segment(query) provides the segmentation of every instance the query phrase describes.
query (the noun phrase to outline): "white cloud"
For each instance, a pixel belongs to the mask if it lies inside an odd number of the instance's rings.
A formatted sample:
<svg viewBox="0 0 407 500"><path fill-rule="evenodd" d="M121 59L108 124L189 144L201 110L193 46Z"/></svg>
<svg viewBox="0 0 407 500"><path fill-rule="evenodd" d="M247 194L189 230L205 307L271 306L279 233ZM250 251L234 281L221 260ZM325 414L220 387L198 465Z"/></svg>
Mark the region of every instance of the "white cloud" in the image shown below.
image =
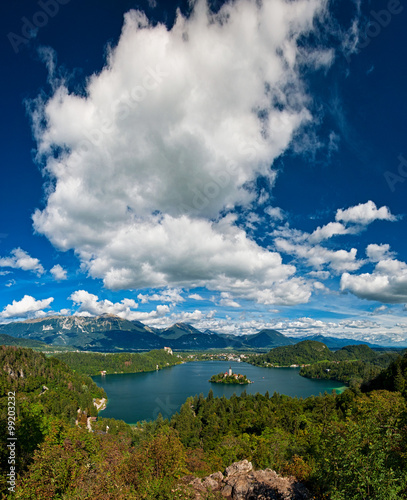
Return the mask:
<svg viewBox="0 0 407 500"><path fill-rule="evenodd" d="M310 271L308 274L308 276L323 280L330 278L330 274L329 271Z"/></svg>
<svg viewBox="0 0 407 500"><path fill-rule="evenodd" d="M233 299L230 293L226 292L221 292L221 298L219 302L220 305L225 307L240 308L241 306L239 303L234 300Z"/></svg>
<svg viewBox="0 0 407 500"><path fill-rule="evenodd" d="M12 304L7 305L0 314L0 318L4 319L13 318L40 317L44 315L43 309L48 308L55 298L50 297L46 299L41 300L37 300L31 296L26 295L19 301L13 300Z"/></svg>
<svg viewBox="0 0 407 500"><path fill-rule="evenodd" d="M280 251L293 255L305 260L307 264L319 270L324 266L328 266L337 273L341 273L345 271L357 270L362 266L364 262L356 259L357 250L354 248L348 251L344 250L331 250L319 245L312 246L305 243L301 244L297 244L281 238L277 238L275 241L276 248Z"/></svg>
<svg viewBox="0 0 407 500"><path fill-rule="evenodd" d="M84 290L79 290L72 293L69 298L74 304L79 305L79 310L76 312L85 313L96 316L104 314L110 314L129 319L129 315L131 314L132 310L138 308L138 303L132 299L124 299L120 302L114 303L108 300L99 300L98 296L90 293Z"/></svg>
<svg viewBox="0 0 407 500"><path fill-rule="evenodd" d="M393 221L398 220L396 216L392 215L388 207L384 206L378 209L373 201L368 201L367 203L348 208L348 210L338 209L335 216L336 222L331 222L324 226L317 228L309 237L309 241L312 243L318 243L335 235L357 234L364 230L364 227L376 220L382 220ZM351 224L349 227L337 221L342 221L346 224Z"/></svg>
<svg viewBox="0 0 407 500"><path fill-rule="evenodd" d="M334 132L332 130L329 135L328 152L328 156L331 156L333 152L336 152L339 148L338 143L339 145L340 140L340 136Z"/></svg>
<svg viewBox="0 0 407 500"><path fill-rule="evenodd" d="M307 302L311 296L313 286L311 282L308 282L301 278L291 278L293 279L278 283L272 288L257 291L256 296L257 302L267 305L294 305Z"/></svg>
<svg viewBox="0 0 407 500"><path fill-rule="evenodd" d="M249 185L260 175L265 176L272 187L276 175L269 165L292 144L296 131L313 119L307 108L310 101L301 80L302 68L307 64L313 68L329 65L333 59L332 51L299 48L298 39L315 29L314 19L325 12L326 0L313 0L257 2L238 0L224 5L217 14L210 14L204 1L197 1L188 20L180 14L171 30L160 24L153 27L142 13L135 11L128 12L118 45L109 52L106 68L89 79L85 96L72 94L62 83L48 101L38 100L32 114L39 158L46 162L46 170L56 188L48 194L47 207L33 216L35 230L47 236L56 247L63 250L74 249L91 276L103 279L106 287L113 289L177 286L186 287L202 286L235 294L242 290L256 300L301 302L309 299L309 287L301 280L286 281L295 273L295 267L283 265L279 255L260 247L234 226L232 218L219 220L219 214L233 210L235 206L249 207L257 195Z"/></svg>
<svg viewBox="0 0 407 500"><path fill-rule="evenodd" d="M181 295L182 289L167 289L157 293L148 295L138 294L137 298L139 299L142 304L148 303L150 301L168 302L173 305L186 301Z"/></svg>
<svg viewBox="0 0 407 500"><path fill-rule="evenodd" d="M384 305L380 306L374 309L373 313L371 314L379 314L384 312L388 310L388 307Z"/></svg>
<svg viewBox="0 0 407 500"><path fill-rule="evenodd" d="M264 212L269 215L272 220L276 220L280 221L285 219L285 215L282 209L278 207L268 207L266 208L265 208Z"/></svg>
<svg viewBox="0 0 407 500"><path fill-rule="evenodd" d="M58 264L52 267L50 271L50 272L56 281L60 281L68 279L67 278L67 271L64 269L63 269L61 265Z"/></svg>
<svg viewBox="0 0 407 500"><path fill-rule="evenodd" d="M343 291L347 290L360 298L364 299L377 301L385 303L401 304L407 302L407 264L398 260L386 259L377 263L376 267L372 273L366 273L358 275L352 275L348 273L344 273L341 278L340 286Z"/></svg>
<svg viewBox="0 0 407 500"><path fill-rule="evenodd" d="M196 309L192 312L186 312L184 311L180 313L171 315L171 321L176 322L183 322L187 323L199 321L203 319L203 318L208 316L201 311Z"/></svg>
<svg viewBox="0 0 407 500"><path fill-rule="evenodd" d="M200 301L205 300L202 296L196 293L194 293L189 295L188 294L188 298L193 300L197 300Z"/></svg>
<svg viewBox="0 0 407 500"><path fill-rule="evenodd" d="M16 269L20 269L26 271L31 271L35 273L40 276L45 272L43 267L40 262L39 259L31 257L28 253L20 248L12 249L11 256L7 257L0 258L0 267L8 267Z"/></svg>
<svg viewBox="0 0 407 500"><path fill-rule="evenodd" d="M329 292L329 290L323 283L316 281L313 284L314 289L320 292Z"/></svg>
<svg viewBox="0 0 407 500"><path fill-rule="evenodd" d="M378 262L382 260L393 259L394 255L390 250L390 246L387 244L379 244L381 245L373 244L369 244L366 249L366 254L371 262Z"/></svg>
<svg viewBox="0 0 407 500"><path fill-rule="evenodd" d="M147 312L138 312L134 311L125 318L133 321L135 320L140 321L149 325L162 324L162 318L166 317L170 313L170 309L168 305L158 305L155 310ZM126 317L122 315L121 317Z"/></svg>
<svg viewBox="0 0 407 500"><path fill-rule="evenodd" d="M387 207L382 207L378 209L372 201L343 210L339 208L336 213L336 222L330 222L314 230L311 234L298 230L289 227L288 223L270 233L274 238L274 244L277 250L304 260L318 272L322 272L322 267L328 266L337 273L342 273L346 271L355 271L367 262L356 259L357 249L345 250L332 250L318 244L337 235L344 235L357 234L364 230L368 224L378 219L391 221L398 220L395 216L391 214ZM389 251L389 245L372 245L367 246L366 252L369 260L376 261L386 258L390 258L394 255ZM340 219L345 223L339 222Z"/></svg>
<svg viewBox="0 0 407 500"><path fill-rule="evenodd" d="M390 210L386 205L378 209L373 201L369 200L368 202L344 210L339 208L336 214L336 221L342 221L346 223L352 223L364 225L367 225L376 220L396 221L397 217L391 214Z"/></svg>
<svg viewBox="0 0 407 500"><path fill-rule="evenodd" d="M105 299L101 301L98 296L90 293L84 290L78 290L71 294L68 300L72 300L79 308L75 313L76 315L89 316L98 316L104 314L111 314L130 321L136 321L146 322L150 324L169 314L170 310L169 306L160 304L154 310L147 312L136 311L138 304L135 300L126 298L120 301L115 303Z"/></svg>
<svg viewBox="0 0 407 500"><path fill-rule="evenodd" d="M347 228L342 224L338 222L331 222L326 225L318 228L310 235L308 239L310 243L318 243L322 241L330 238L335 235L355 234L355 228Z"/></svg>

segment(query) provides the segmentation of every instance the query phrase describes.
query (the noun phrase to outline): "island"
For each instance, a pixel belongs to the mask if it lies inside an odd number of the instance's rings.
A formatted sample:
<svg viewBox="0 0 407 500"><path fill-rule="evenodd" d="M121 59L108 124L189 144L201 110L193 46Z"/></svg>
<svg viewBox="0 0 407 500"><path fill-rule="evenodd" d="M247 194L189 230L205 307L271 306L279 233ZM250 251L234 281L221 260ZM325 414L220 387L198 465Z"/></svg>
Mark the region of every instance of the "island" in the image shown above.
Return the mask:
<svg viewBox="0 0 407 500"><path fill-rule="evenodd" d="M222 372L212 376L209 382L213 383L232 384L239 384L241 385L254 383L248 379L246 375L238 374L233 373L230 367L228 372Z"/></svg>

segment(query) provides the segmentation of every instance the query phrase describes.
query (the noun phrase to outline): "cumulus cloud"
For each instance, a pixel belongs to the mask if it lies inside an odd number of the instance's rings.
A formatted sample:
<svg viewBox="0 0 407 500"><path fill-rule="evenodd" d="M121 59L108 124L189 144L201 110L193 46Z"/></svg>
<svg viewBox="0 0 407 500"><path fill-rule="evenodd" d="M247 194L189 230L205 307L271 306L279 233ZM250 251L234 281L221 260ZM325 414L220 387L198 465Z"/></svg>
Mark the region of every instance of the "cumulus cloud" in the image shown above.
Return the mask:
<svg viewBox="0 0 407 500"><path fill-rule="evenodd" d="M327 280L330 276L330 272L328 271L310 271L308 274L308 276L323 280Z"/></svg>
<svg viewBox="0 0 407 500"><path fill-rule="evenodd" d="M295 267L283 265L279 255L258 246L241 230L237 230L232 218L219 220L220 213L233 211L236 206L249 207L257 195L251 185L261 175L272 187L276 175L269 165L291 145L297 131L311 120L308 97L301 80L301 68L329 66L333 59L332 51L305 47L303 42L315 27L314 20L325 13L326 0L313 0L257 2L242 0L225 4L216 15L211 13L204 1L199 0L188 19L179 14L171 30L160 24L153 26L140 11L127 12L119 43L109 52L105 69L89 78L85 95L74 94L62 83L48 101L38 99L32 109L33 127L38 146L38 156L46 165L45 170L52 182L45 209L36 211L33 218L36 231L47 236L56 247L63 250L74 249L90 276L103 279L106 287L113 289L177 286L202 286L231 293L242 289L255 299L284 302L284 295L294 304L307 299L309 290L302 281L287 281L295 272Z"/></svg>
<svg viewBox="0 0 407 500"><path fill-rule="evenodd" d="M272 220L281 221L285 219L285 215L283 211L280 207L269 207L265 208L264 212L269 215Z"/></svg>
<svg viewBox="0 0 407 500"><path fill-rule="evenodd" d="M373 272L356 275L345 273L341 276L340 286L343 291L347 290L360 298L392 304L401 304L407 302L407 264L395 259L385 259L377 263Z"/></svg>
<svg viewBox="0 0 407 500"><path fill-rule="evenodd" d="M220 305L225 307L240 308L241 306L239 303L234 300L233 299L230 293L226 292L221 292L221 298L219 302Z"/></svg>
<svg viewBox="0 0 407 500"><path fill-rule="evenodd" d="M56 281L60 281L68 279L67 278L67 271L64 269L63 269L61 265L57 264L51 268L50 272Z"/></svg>
<svg viewBox="0 0 407 500"><path fill-rule="evenodd" d="M356 230L353 227L347 228L342 224L338 222L331 222L326 225L318 228L309 236L308 241L311 243L318 243L322 241L330 238L336 235L355 234Z"/></svg>
<svg viewBox="0 0 407 500"><path fill-rule="evenodd" d="M312 243L317 243L330 238L335 235L357 234L364 230L366 226L376 220L396 221L397 217L393 215L388 207L384 206L378 209L373 201L369 201L364 204L360 204L346 209L338 209L335 216L336 222L331 222L324 226L318 228L309 236L308 240Z"/></svg>
<svg viewBox="0 0 407 500"><path fill-rule="evenodd" d="M344 210L339 208L336 214L336 221L342 221L345 223L351 223L363 225L367 225L376 220L396 221L397 217L392 214L387 206L383 206L378 209L373 201L370 200L367 202Z"/></svg>
<svg viewBox="0 0 407 500"><path fill-rule="evenodd" d="M124 317L130 313L132 309L136 309L138 307L138 303L132 299L124 299L120 302L114 303L108 300L99 300L98 296L90 293L84 290L78 290L70 295L69 299L79 306L78 312L81 313L85 312L96 316L104 314L110 314Z"/></svg>
<svg viewBox="0 0 407 500"><path fill-rule="evenodd" d="M181 294L182 290L180 289L167 289L158 293L150 294L138 294L137 299L143 304L147 303L150 301L168 302L174 305L185 301Z"/></svg>
<svg viewBox="0 0 407 500"><path fill-rule="evenodd" d="M170 309L168 305L164 304L165 305L157 305L156 309L148 312L142 312L132 311L131 314L126 315L122 314L117 314L126 319L134 321L136 320L151 325L161 324L163 319L170 313Z"/></svg>
<svg viewBox="0 0 407 500"><path fill-rule="evenodd" d="M333 250L325 247L320 243L337 235L348 235L357 234L364 230L366 226L375 220L396 221L397 217L391 214L390 210L384 206L378 209L372 201L343 210L339 208L336 213L336 221L320 226L311 233L304 232L290 227L287 222L283 227L274 230L271 234L274 238L274 245L277 250L304 260L307 264L315 269L314 276L318 277L315 273L326 272L321 268L328 266L337 273L342 273L346 271L356 271L368 261L356 258L357 248ZM385 258L390 259L394 256L389 249L389 245L382 245L370 244L365 251L371 262L377 262ZM320 279L326 279L328 275L322 275Z"/></svg>
<svg viewBox="0 0 407 500"><path fill-rule="evenodd" d="M192 312L188 312L184 311L180 313L174 314L171 315L171 321L176 322L180 322L193 323L197 321L201 321L203 318L211 316L210 315L210 313L206 315L201 311L197 309Z"/></svg>
<svg viewBox="0 0 407 500"><path fill-rule="evenodd" d="M356 259L357 249L353 247L350 251L344 250L331 250L316 244L313 246L306 243L294 243L282 238L276 238L274 242L278 250L305 260L307 264L320 271L325 266L329 266L334 272L341 273L345 271L356 270L362 266L364 262Z"/></svg>
<svg viewBox="0 0 407 500"><path fill-rule="evenodd" d="M90 293L84 290L78 290L71 294L70 299L79 307L75 314L85 316L98 316L104 314L111 314L130 321L138 321L147 322L151 324L156 320L165 316L170 312L169 306L160 304L154 310L147 312L136 311L138 304L135 300L126 298L118 302L113 302L106 299L100 300L98 296Z"/></svg>
<svg viewBox="0 0 407 500"><path fill-rule="evenodd" d="M191 293L193 294L188 295L188 298L193 300L197 300L200 301L205 300L202 296L196 293Z"/></svg>
<svg viewBox="0 0 407 500"><path fill-rule="evenodd" d="M390 250L390 246L387 244L379 244L381 245L373 244L369 244L366 249L366 254L371 262L378 262L382 260L393 259L394 255Z"/></svg>
<svg viewBox="0 0 407 500"><path fill-rule="evenodd" d="M40 262L39 259L31 257L28 253L20 248L12 249L11 255L7 257L0 258L0 267L8 267L16 269L20 269L26 271L31 271L35 273L40 276L45 272L43 267Z"/></svg>
<svg viewBox="0 0 407 500"><path fill-rule="evenodd" d="M7 305L0 314L0 318L4 319L15 318L40 317L47 314L42 310L49 307L52 302L55 299L51 297L46 299L40 300L36 300L33 296L26 295L19 301L13 300L12 304Z"/></svg>

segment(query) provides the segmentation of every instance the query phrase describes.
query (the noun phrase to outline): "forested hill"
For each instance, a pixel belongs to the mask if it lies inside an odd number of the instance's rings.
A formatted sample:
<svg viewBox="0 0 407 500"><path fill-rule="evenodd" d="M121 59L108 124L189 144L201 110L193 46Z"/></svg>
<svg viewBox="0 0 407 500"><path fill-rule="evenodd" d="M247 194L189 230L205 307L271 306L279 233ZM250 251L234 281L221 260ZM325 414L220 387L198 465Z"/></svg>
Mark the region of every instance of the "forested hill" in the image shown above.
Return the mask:
<svg viewBox="0 0 407 500"><path fill-rule="evenodd" d="M37 349L45 349L49 346L43 342L36 340L20 338L16 338L6 334L0 334L0 345L11 346L16 346Z"/></svg>
<svg viewBox="0 0 407 500"><path fill-rule="evenodd" d="M277 347L271 350L264 355L252 356L249 361L251 363L258 366L289 366L294 364L298 365L303 364L309 364L325 360L333 360L333 354L324 343L316 341L310 341L306 340L294 345Z"/></svg>
<svg viewBox="0 0 407 500"><path fill-rule="evenodd" d="M19 473L23 472L31 460L34 451L43 441L50 431L53 423L63 422L67 425L73 426L77 415L78 408L90 415L96 415L97 412L92 399L106 397L104 390L100 388L87 376L76 374L64 363L54 358L46 358L44 354L23 348L0 346L0 425L2 430L0 434L0 496L6 482L6 471L10 471L9 458L8 423L12 425L13 433L17 437L15 450L16 460L15 465ZM8 422L8 411L12 411L11 416L11 421Z"/></svg>
<svg viewBox="0 0 407 500"><path fill-rule="evenodd" d="M265 354L250 357L249 362L258 366L280 366L305 365L326 362L337 362L349 360L372 362L381 357L386 357L386 354L381 353L377 353L368 346L363 344L346 346L341 349L334 352L321 342L315 341L305 340L294 345L288 346L276 347ZM379 366L387 366L387 364L378 363Z"/></svg>
<svg viewBox="0 0 407 500"><path fill-rule="evenodd" d="M74 372L63 362L54 358L46 358L44 354L23 348L0 346L0 398L5 398L8 392L15 392L19 400L27 407L31 405L43 415L53 415L74 422L78 407L92 415L97 415L93 402L93 398L105 397L105 392L94 383L91 378Z"/></svg>
<svg viewBox="0 0 407 500"><path fill-rule="evenodd" d="M390 391L398 391L404 393L407 389L407 352L404 355L392 362L388 368L384 370L373 379L362 386L362 391L380 390L384 389Z"/></svg>
<svg viewBox="0 0 407 500"><path fill-rule="evenodd" d="M53 356L69 365L75 372L88 376L98 375L104 370L106 374L119 373L134 373L146 371L151 371L157 368L161 369L168 366L173 366L182 362L177 356L170 354L164 350L153 350L146 353L109 353L105 354L99 353L89 353L71 352L54 354Z"/></svg>

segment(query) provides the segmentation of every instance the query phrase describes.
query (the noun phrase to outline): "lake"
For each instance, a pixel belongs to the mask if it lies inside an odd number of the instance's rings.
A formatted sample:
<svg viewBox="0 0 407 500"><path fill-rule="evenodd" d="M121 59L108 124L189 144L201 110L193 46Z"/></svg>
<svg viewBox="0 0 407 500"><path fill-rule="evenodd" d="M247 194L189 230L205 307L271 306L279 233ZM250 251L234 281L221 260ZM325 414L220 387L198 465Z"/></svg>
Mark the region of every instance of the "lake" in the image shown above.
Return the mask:
<svg viewBox="0 0 407 500"><path fill-rule="evenodd" d="M264 395L268 390L270 396L275 392L294 397L305 397L335 390L340 393L344 387L343 383L326 380L313 380L299 376L299 368L261 368L242 362L210 361L196 361L174 366L157 371L131 374L116 374L92 377L97 384L105 389L108 399L108 404L106 409L99 413L100 417L121 419L128 423L135 423L142 420L154 420L160 412L164 418L170 418L181 406L189 396L202 393L206 396L211 388L216 398L223 395L228 398L235 393L239 395L245 390L251 394L260 393ZM227 371L230 365L234 373L240 373L244 374L255 383L246 385L226 385L207 382L213 374Z"/></svg>

